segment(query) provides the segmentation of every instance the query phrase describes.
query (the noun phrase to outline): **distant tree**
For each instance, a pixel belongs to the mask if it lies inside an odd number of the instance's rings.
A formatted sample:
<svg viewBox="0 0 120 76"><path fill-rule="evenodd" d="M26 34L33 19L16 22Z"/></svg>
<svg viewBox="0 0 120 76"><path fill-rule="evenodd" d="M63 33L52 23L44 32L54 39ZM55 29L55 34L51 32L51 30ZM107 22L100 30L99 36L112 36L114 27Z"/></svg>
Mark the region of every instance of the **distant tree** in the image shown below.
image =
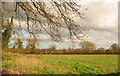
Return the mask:
<svg viewBox="0 0 120 76"><path fill-rule="evenodd" d="M85 50L95 50L96 49L96 45L93 43L89 41L83 41L80 43L80 47Z"/></svg>
<svg viewBox="0 0 120 76"><path fill-rule="evenodd" d="M119 45L117 43L113 43L110 47L111 50L118 50L119 49Z"/></svg>
<svg viewBox="0 0 120 76"><path fill-rule="evenodd" d="M35 49L37 47L35 46L37 41L35 38L29 38L28 39L27 38L28 44L26 48L30 48Z"/></svg>
<svg viewBox="0 0 120 76"><path fill-rule="evenodd" d="M39 48L40 46L40 42L41 41L37 40L35 46L36 44L36 48Z"/></svg>
<svg viewBox="0 0 120 76"><path fill-rule="evenodd" d="M17 42L18 48L22 48L22 43L21 39L17 39Z"/></svg>
<svg viewBox="0 0 120 76"><path fill-rule="evenodd" d="M96 52L97 53L103 53L101 54L105 53L105 49L102 47L101 47L97 49Z"/></svg>
<svg viewBox="0 0 120 76"><path fill-rule="evenodd" d="M51 52L56 50L56 45L55 44L51 44L48 49L49 49L49 52L47 53L51 54L53 53Z"/></svg>
<svg viewBox="0 0 120 76"><path fill-rule="evenodd" d="M12 42L13 47L11 48L15 49L13 48L18 48L22 49L23 47L22 43L23 43L21 38L17 38L13 44Z"/></svg>
<svg viewBox="0 0 120 76"><path fill-rule="evenodd" d="M102 47L101 47L96 50L106 50Z"/></svg>
<svg viewBox="0 0 120 76"><path fill-rule="evenodd" d="M51 51L55 51L56 50L56 46L57 45L54 44L50 45L49 50Z"/></svg>

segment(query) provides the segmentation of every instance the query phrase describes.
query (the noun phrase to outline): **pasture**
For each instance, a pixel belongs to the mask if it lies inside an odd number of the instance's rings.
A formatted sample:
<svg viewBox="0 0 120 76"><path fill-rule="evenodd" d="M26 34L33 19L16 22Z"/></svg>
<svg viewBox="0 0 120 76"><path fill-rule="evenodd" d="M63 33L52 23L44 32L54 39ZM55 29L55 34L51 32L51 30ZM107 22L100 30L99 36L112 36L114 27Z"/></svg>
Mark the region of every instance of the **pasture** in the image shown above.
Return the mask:
<svg viewBox="0 0 120 76"><path fill-rule="evenodd" d="M31 54L21 54L9 53L3 52L2 65L3 73L6 74L57 74L73 74L89 75L93 76L94 75L105 74L109 74L118 73L118 55L81 55L83 54L77 55L53 55L49 54L45 55Z"/></svg>

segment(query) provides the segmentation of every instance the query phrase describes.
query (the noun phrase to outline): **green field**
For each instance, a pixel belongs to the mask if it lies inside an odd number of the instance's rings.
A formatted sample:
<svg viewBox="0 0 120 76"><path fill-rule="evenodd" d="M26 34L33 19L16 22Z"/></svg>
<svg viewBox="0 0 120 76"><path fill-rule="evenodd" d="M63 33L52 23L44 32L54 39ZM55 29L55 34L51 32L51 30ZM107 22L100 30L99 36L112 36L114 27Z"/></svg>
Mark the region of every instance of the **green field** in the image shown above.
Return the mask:
<svg viewBox="0 0 120 76"><path fill-rule="evenodd" d="M49 55L41 55L29 54L23 55L19 54L7 53L4 52L3 54L2 67L4 74L22 74L80 74L85 75L83 74L89 75L87 74L92 75L107 74L114 73L118 73L118 55Z"/></svg>

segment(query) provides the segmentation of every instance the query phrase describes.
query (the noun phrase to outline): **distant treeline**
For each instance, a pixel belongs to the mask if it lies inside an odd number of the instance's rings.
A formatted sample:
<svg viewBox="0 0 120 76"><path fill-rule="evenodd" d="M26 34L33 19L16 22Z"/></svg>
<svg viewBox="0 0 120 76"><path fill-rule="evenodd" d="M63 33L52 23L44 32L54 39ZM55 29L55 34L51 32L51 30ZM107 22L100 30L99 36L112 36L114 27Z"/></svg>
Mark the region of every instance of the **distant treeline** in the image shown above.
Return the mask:
<svg viewBox="0 0 120 76"><path fill-rule="evenodd" d="M52 49L54 50L50 49L29 49L31 48L22 49L14 48L16 49L10 48L4 48L3 50L6 52L18 53L23 54L120 54L120 51L119 53L120 50L113 50L108 49L104 50L96 49L98 50L90 50L76 49L70 49L72 48L66 49L58 49L60 50Z"/></svg>

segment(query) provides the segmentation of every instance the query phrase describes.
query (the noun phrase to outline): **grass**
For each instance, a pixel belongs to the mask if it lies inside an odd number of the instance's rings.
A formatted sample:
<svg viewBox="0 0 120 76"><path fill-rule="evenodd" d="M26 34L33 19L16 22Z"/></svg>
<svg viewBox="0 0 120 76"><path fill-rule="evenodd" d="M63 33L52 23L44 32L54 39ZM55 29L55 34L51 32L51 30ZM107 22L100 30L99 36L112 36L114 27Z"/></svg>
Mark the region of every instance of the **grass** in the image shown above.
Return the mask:
<svg viewBox="0 0 120 76"><path fill-rule="evenodd" d="M6 74L37 74L82 74L92 75L106 74L113 73L118 73L118 55L44 55L28 54L24 55L20 54L7 53L3 52L3 57L2 66L5 71L3 72Z"/></svg>

